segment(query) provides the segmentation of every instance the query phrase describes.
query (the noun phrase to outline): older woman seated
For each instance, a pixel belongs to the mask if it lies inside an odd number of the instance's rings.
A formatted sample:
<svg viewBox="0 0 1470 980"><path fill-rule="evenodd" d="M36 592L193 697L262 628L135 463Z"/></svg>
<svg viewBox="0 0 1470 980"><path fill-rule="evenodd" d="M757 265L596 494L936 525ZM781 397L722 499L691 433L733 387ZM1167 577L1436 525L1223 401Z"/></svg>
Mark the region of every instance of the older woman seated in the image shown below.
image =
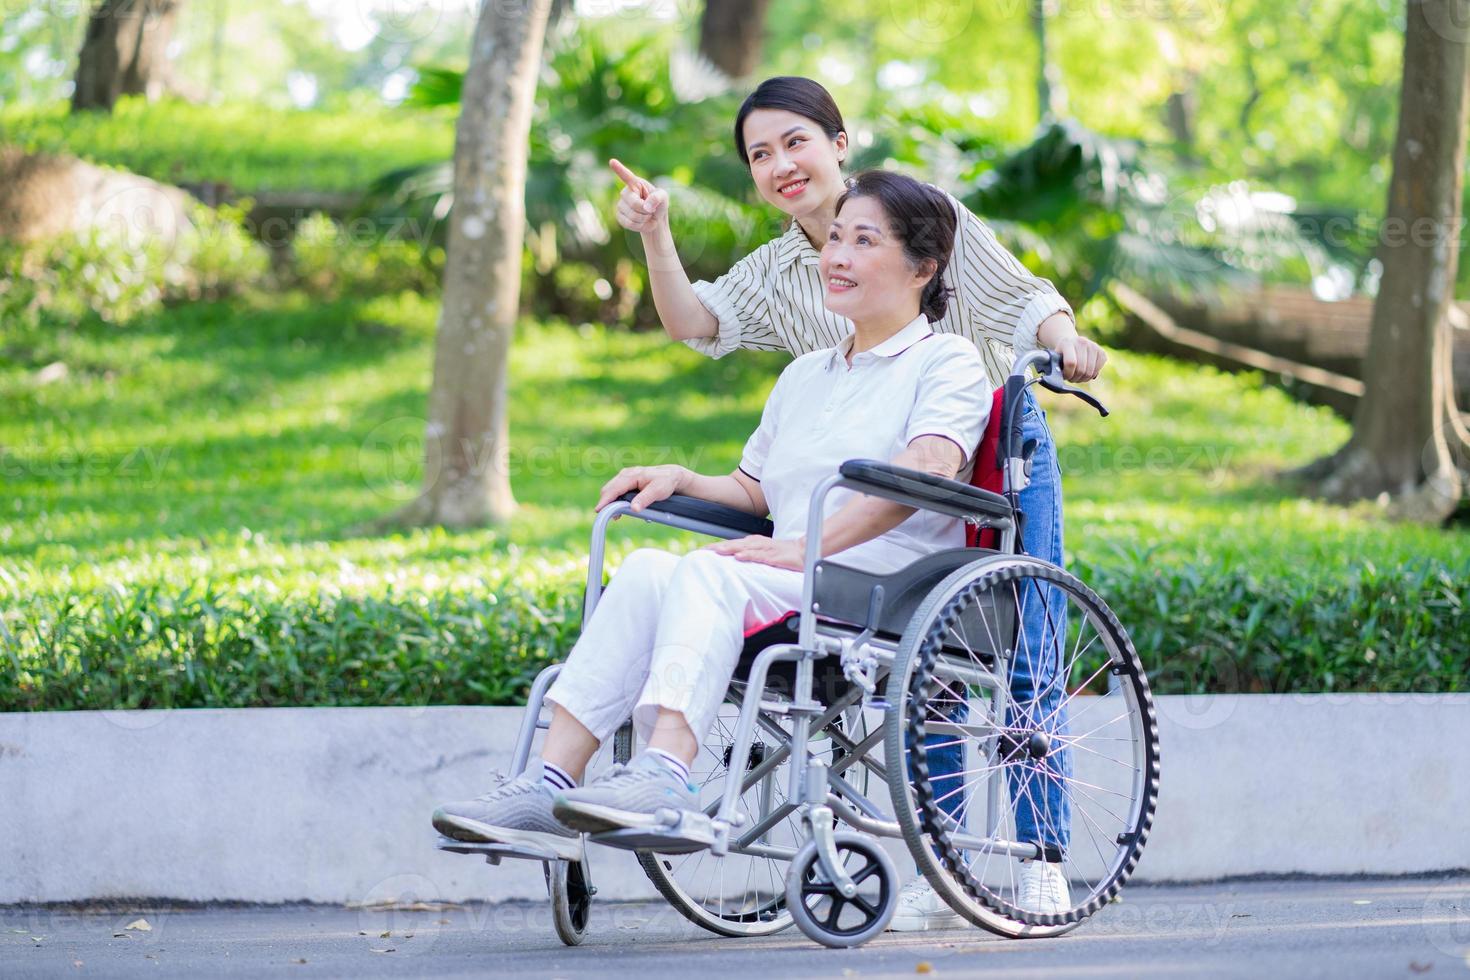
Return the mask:
<svg viewBox="0 0 1470 980"><path fill-rule="evenodd" d="M952 291L942 284L956 229L955 209L944 194L912 179L882 171L858 175L840 199L820 261L826 308L851 320L854 331L834 347L800 356L781 373L734 473L704 476L678 466L638 467L622 471L602 488L598 510L632 489L634 511L679 492L773 519L775 535L721 542L683 556L648 548L631 553L613 579L547 697L555 708L539 765L472 800L443 805L432 816L435 828L456 839L523 844L569 857L577 856L575 830L594 832L651 825L658 809L698 808L688 771L725 695L742 648L744 630L800 606L807 512L813 488L849 458L876 458L946 477L962 476L985 425L992 397L979 353L968 339L932 331ZM961 521L848 491L830 494L822 532L823 553L871 571L892 571L934 551L964 544ZM647 750L582 787L584 768L598 748L630 715Z"/></svg>

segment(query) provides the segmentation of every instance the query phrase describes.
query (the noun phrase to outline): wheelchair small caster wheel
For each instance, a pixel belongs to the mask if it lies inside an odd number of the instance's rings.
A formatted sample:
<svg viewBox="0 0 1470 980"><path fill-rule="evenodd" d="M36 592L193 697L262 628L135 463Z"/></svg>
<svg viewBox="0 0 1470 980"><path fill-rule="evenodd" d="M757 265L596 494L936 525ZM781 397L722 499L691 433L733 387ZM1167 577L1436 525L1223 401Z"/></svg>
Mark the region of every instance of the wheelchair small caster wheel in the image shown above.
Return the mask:
<svg viewBox="0 0 1470 980"><path fill-rule="evenodd" d="M843 948L857 946L880 934L887 926L896 909L899 890L896 871L890 855L874 840L852 832L838 832L833 837L839 861L858 887L855 894L845 897L834 882L828 881L820 860L816 840L809 841L793 859L786 880L786 902L796 924L805 935L817 942L832 948Z"/></svg>
<svg viewBox="0 0 1470 980"><path fill-rule="evenodd" d="M556 860L544 864L552 912L553 925L558 936L565 945L574 946L583 943L590 918L591 900L596 891L592 886L585 859L581 861Z"/></svg>

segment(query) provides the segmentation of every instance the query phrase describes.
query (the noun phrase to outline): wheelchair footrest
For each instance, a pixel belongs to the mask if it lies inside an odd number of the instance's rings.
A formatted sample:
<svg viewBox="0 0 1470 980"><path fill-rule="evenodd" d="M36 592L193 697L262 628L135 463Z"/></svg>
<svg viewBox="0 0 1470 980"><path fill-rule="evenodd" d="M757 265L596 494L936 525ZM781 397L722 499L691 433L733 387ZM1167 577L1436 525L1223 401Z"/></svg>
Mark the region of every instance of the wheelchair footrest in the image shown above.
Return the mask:
<svg viewBox="0 0 1470 980"><path fill-rule="evenodd" d="M502 858L524 859L544 861L567 860L571 859L564 855L522 844L510 844L495 842L467 842L440 835L437 846L440 850L457 853L483 855L489 864L498 865ZM586 857L584 852L578 859Z"/></svg>
<svg viewBox="0 0 1470 980"><path fill-rule="evenodd" d="M715 843L713 821L706 814L669 809L659 811L654 822L649 825L592 834L588 838L591 842L624 849L652 851L656 853L671 854L691 853L709 848Z"/></svg>

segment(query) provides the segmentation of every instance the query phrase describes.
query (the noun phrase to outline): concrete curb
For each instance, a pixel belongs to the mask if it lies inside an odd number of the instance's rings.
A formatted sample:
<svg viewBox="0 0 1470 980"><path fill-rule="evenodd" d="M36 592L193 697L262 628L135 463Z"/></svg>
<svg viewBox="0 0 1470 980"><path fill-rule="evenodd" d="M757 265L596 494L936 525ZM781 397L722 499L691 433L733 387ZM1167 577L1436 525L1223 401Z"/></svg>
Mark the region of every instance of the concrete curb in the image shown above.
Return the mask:
<svg viewBox="0 0 1470 980"><path fill-rule="evenodd" d="M498 867L436 850L428 816L437 802L482 792L490 770L507 767L521 712L516 708L434 707L0 713L0 904L139 897L202 901L366 903L409 900L538 899L545 895L539 863L507 861ZM1404 874L1470 867L1470 838L1463 829L1470 806L1470 695L1221 695L1159 698L1164 776L1154 831L1135 878L1141 881L1201 880L1254 874ZM598 848L593 859L594 880L607 900L655 896L630 854Z"/></svg>

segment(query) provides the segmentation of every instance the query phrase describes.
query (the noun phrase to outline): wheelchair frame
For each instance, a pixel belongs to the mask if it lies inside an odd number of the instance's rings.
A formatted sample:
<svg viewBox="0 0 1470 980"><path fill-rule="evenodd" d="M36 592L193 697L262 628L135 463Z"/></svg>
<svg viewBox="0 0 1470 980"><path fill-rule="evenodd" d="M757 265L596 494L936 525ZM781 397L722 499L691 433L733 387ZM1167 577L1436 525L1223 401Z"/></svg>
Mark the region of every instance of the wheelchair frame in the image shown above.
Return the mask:
<svg viewBox="0 0 1470 980"><path fill-rule="evenodd" d="M1001 451L1004 492L1001 496L886 465L854 460L815 487L808 509L799 631L795 641L768 646L756 655L744 685L722 795L701 813L659 811L667 849L657 846L646 829L588 835L584 841L672 854L707 848L714 857L739 854L789 861L797 878L803 867L820 867L820 879L850 899L859 889L838 850L860 844L860 835L838 832L838 820L872 837L906 840L903 828L843 775L860 764L887 782L889 759L881 763L870 756L885 736L882 727L855 741L829 729L827 734L844 754L834 767L812 756L810 738L852 707L888 708L877 692L899 653L899 642L877 630L884 593L878 578L820 558L826 499L834 490L845 489L952 516L999 533L999 550L963 549L969 559L953 567L977 573L1012 560L1019 552L1018 495L1029 479L1029 461L1017 452L1019 401L1028 367L1048 365L1048 387L1057 390L1058 365L1048 350L1018 356L1007 386ZM583 615L584 629L600 600L608 526L622 515L726 540L744 535L747 530L659 508L659 502L634 513L627 497L603 508L593 525ZM988 716L976 722L929 722L928 730L978 739L995 736L1009 696L1005 677L978 666L946 663L936 677L990 690ZM854 578L868 585L866 625L822 619L822 572L835 566L849 582ZM525 771L537 731L550 727L541 717L545 694L564 666L560 662L542 669L533 682L512 758L511 777ZM747 826L741 796L787 761L791 763L788 799ZM564 883L564 860L507 845L468 843L441 838L440 849L482 854L494 865L504 856L547 861L548 883ZM955 846L1023 859L1042 858L1040 845L957 832L949 837ZM882 931L891 915L897 894L858 937L823 935L819 925L811 928L788 899L797 924L812 938L829 946L853 946ZM815 663L836 656L850 689L827 704L813 697ZM795 850L761 842L769 830L798 813L807 839ZM766 701L771 668L782 661L795 663L795 685L788 702ZM785 741L752 768L747 762L758 726ZM1001 779L990 778L985 809L986 830L998 826ZM569 945L581 941L585 915L580 928L557 917L557 931ZM790 734L761 713L790 717ZM893 877L892 861L882 854L883 874ZM618 739L631 740L630 721L618 732ZM955 486L972 492L959 499Z"/></svg>

